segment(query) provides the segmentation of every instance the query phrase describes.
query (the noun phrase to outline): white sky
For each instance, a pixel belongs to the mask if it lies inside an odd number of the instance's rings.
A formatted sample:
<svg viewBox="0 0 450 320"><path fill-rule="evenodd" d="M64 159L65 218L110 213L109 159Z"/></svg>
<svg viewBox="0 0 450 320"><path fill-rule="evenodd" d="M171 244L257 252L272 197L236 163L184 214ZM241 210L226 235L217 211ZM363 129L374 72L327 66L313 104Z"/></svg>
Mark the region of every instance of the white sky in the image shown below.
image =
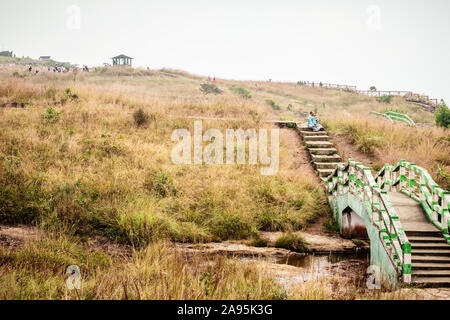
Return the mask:
<svg viewBox="0 0 450 320"><path fill-rule="evenodd" d="M287 81L305 80L354 85L365 90L373 84L380 90L410 90L450 101L450 0L308 0L146 0L54 0L0 0L0 49L13 50L17 56L28 56L36 58L42 55L51 55L53 59L92 66L110 62L109 58L121 53L134 57L134 65L155 68L167 67L182 69L193 73L233 79ZM77 15L68 9L73 4L80 9L79 28L76 28Z"/></svg>

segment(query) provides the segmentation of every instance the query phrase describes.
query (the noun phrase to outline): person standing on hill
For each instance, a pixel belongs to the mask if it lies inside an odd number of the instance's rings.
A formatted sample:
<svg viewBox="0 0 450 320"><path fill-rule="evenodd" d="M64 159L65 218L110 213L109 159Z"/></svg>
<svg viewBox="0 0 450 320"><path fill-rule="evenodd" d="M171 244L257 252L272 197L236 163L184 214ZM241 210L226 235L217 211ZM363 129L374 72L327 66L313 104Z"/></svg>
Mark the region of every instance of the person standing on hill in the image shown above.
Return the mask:
<svg viewBox="0 0 450 320"><path fill-rule="evenodd" d="M214 77L212 81L213 84L216 85L216 78Z"/></svg>

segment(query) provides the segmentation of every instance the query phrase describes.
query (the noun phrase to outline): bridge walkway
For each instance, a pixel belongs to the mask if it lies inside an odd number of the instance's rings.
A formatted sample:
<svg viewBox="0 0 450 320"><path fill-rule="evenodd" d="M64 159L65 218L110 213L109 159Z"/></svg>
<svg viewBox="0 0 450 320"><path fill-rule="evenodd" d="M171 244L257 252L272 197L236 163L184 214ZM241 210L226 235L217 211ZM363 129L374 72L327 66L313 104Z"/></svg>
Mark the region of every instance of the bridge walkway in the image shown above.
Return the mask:
<svg viewBox="0 0 450 320"><path fill-rule="evenodd" d="M420 285L444 287L450 287L450 247L442 236L442 232L433 225L427 218L422 206L415 200L400 192L389 192L388 194L393 206L397 213L407 236L411 244L411 267L412 283Z"/></svg>

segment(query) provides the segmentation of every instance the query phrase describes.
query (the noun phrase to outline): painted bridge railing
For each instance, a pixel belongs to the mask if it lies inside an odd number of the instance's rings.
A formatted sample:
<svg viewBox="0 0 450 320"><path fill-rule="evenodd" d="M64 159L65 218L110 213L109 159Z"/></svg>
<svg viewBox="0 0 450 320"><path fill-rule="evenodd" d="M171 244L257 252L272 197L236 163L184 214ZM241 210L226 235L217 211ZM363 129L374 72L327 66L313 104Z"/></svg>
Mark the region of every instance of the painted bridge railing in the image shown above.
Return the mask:
<svg viewBox="0 0 450 320"><path fill-rule="evenodd" d="M426 169L401 159L397 165L393 166L386 164L376 176L377 183L384 191L399 191L409 196L421 204L430 222L434 224L442 232L445 239L450 245L450 237L449 233L450 225L450 192L441 188L432 178Z"/></svg>
<svg viewBox="0 0 450 320"><path fill-rule="evenodd" d="M396 121L405 124L409 126L415 127L416 125L414 121L407 115L405 114L392 111L388 111L384 113L374 112L376 111L372 111L369 113L378 117L382 117L392 122Z"/></svg>
<svg viewBox="0 0 450 320"><path fill-rule="evenodd" d="M351 158L347 164L340 164L335 170L333 174L329 176L327 188L329 194L335 197L344 195L349 192L359 199L364 205L372 224L379 230L380 238L386 251L398 274L403 276L403 282L407 283L411 283L411 245L401 224L397 213L390 200L386 190L384 190L378 185L369 168Z"/></svg>

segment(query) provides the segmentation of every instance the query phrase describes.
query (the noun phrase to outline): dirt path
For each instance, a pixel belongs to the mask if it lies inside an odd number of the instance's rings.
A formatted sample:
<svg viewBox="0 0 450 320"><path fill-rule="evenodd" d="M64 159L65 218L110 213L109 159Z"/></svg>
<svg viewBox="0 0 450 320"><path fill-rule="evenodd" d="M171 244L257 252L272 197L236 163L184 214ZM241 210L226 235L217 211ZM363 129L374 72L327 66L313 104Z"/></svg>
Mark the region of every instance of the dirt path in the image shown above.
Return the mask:
<svg viewBox="0 0 450 320"><path fill-rule="evenodd" d="M289 164L289 168L294 171L300 174L310 177L319 183L320 181L313 168L310 162L308 151L304 148L302 143L301 138L298 133L294 129L282 128L280 131L280 136L282 136L283 140L286 141L289 147L289 158L282 161Z"/></svg>
<svg viewBox="0 0 450 320"><path fill-rule="evenodd" d="M10 226L0 225L0 245L6 247L20 247L25 243L31 240L37 240L41 237L41 232L37 228L29 226L22 225L14 226Z"/></svg>

